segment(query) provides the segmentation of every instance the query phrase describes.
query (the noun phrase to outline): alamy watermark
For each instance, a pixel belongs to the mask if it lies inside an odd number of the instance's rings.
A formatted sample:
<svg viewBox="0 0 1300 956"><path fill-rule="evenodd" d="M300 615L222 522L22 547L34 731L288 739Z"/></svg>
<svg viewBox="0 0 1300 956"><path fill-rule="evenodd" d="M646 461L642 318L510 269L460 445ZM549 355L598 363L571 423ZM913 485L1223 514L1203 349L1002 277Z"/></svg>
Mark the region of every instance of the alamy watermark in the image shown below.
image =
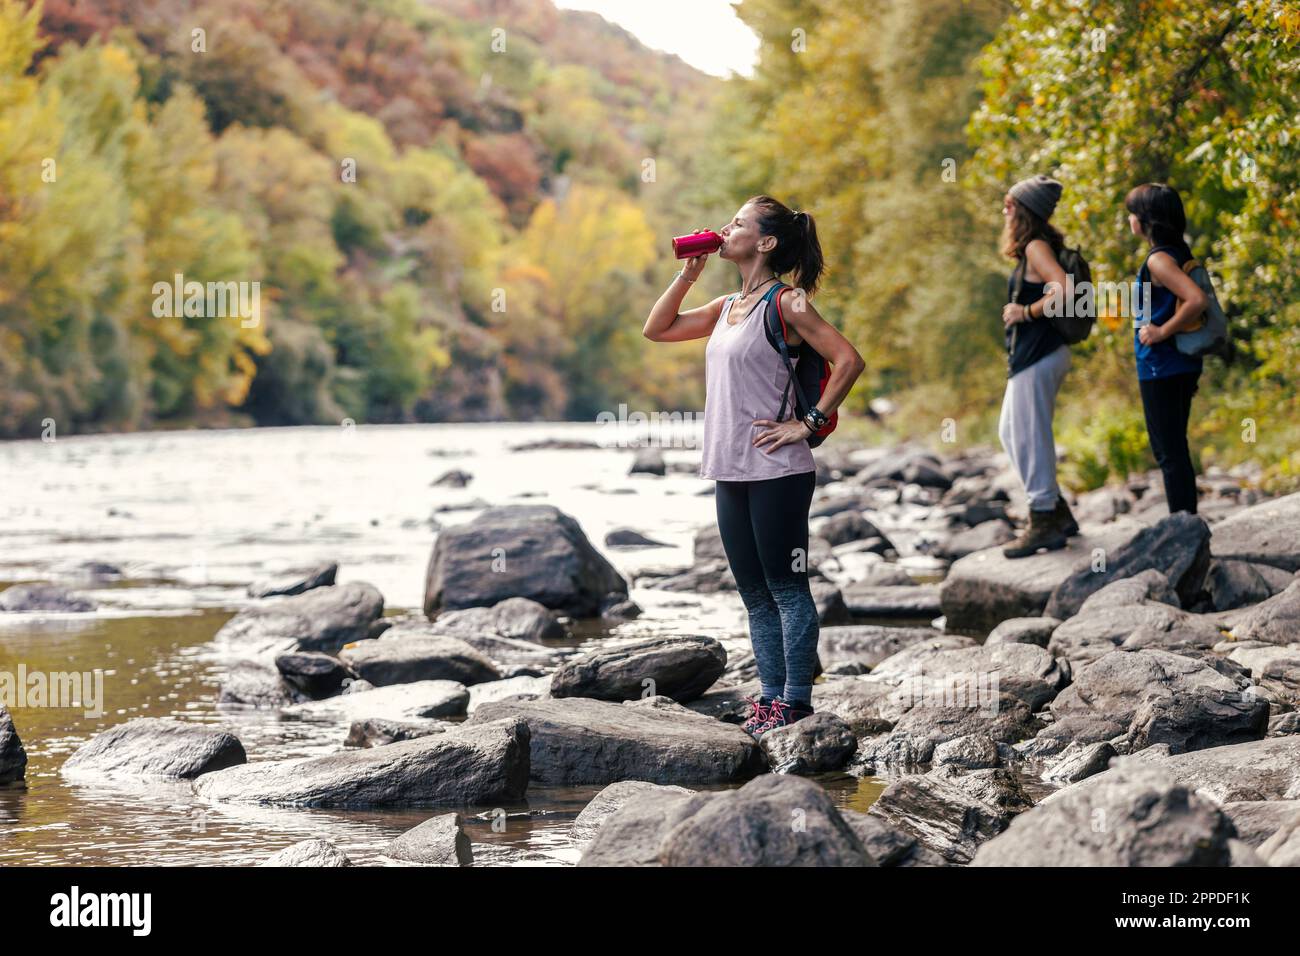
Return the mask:
<svg viewBox="0 0 1300 956"><path fill-rule="evenodd" d="M606 447L649 447L694 449L700 446L694 425L704 421L704 412L687 411L659 412L629 411L627 403L620 403L617 412L602 411L596 415L596 423L602 427L599 443Z"/></svg>
<svg viewBox="0 0 1300 956"><path fill-rule="evenodd" d="M968 709L977 711L984 717L995 717L999 712L999 671L983 671L953 672L937 676L927 675L923 672L905 677L890 695L890 700L906 709L918 707Z"/></svg>
<svg viewBox="0 0 1300 956"><path fill-rule="evenodd" d="M260 324L260 281L231 281L202 283L195 280L186 281L182 273L175 273L172 282L156 281L152 287L153 298L152 313L155 318L238 318L242 328L257 328Z"/></svg>
<svg viewBox="0 0 1300 956"><path fill-rule="evenodd" d="M12 711L23 708L81 709L87 718L98 718L104 716L103 669L84 672L53 672L38 670L29 671L25 663L20 663L16 672L0 670L0 704Z"/></svg>

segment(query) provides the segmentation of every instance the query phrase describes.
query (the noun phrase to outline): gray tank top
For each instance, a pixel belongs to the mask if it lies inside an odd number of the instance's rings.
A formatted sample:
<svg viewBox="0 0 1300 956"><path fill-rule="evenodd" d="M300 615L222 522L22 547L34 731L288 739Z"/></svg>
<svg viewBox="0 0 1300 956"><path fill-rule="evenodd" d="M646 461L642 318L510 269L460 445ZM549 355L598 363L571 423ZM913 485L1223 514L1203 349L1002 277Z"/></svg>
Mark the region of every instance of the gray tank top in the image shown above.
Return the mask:
<svg viewBox="0 0 1300 956"><path fill-rule="evenodd" d="M789 377L781 356L768 342L764 329L768 303L761 300L734 327L727 322L735 296L728 298L705 349L706 385L703 448L699 477L717 480L762 480L817 470L812 451L805 440L785 445L773 451L753 446L753 437L770 426L754 426L756 419L776 420ZM787 402L786 420L795 417Z"/></svg>

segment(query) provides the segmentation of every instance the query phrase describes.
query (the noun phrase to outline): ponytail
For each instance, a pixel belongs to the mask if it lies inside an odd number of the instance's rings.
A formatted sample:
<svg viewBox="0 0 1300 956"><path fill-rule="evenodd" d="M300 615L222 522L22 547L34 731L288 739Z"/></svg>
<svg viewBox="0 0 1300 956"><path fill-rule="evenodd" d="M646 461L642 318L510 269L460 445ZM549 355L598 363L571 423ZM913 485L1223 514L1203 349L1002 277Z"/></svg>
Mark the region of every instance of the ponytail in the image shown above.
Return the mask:
<svg viewBox="0 0 1300 956"><path fill-rule="evenodd" d="M813 295L825 266L813 216L805 211L795 211L770 196L758 195L746 201L757 209L757 220L761 234L776 236L777 246L769 255L768 264L777 276L792 272L792 284Z"/></svg>

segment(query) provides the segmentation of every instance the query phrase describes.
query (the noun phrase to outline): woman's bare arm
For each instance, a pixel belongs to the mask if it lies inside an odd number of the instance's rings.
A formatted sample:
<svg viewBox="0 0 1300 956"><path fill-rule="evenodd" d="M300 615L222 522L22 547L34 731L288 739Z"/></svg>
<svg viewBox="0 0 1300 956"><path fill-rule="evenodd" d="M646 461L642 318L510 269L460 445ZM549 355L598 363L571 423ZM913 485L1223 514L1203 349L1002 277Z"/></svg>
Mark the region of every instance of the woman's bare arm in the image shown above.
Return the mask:
<svg viewBox="0 0 1300 956"><path fill-rule="evenodd" d="M1182 329L1205 311L1208 304L1208 298L1205 293L1188 274L1184 272L1173 257L1165 252L1157 252L1150 257L1148 264L1152 277L1169 290L1180 300L1179 306L1170 318L1159 327L1160 339L1167 339Z"/></svg>
<svg viewBox="0 0 1300 956"><path fill-rule="evenodd" d="M720 296L705 305L683 312L678 311L690 284L680 279L675 279L655 304L643 328L643 334L647 339L657 342L676 342L709 337L721 313L726 296Z"/></svg>

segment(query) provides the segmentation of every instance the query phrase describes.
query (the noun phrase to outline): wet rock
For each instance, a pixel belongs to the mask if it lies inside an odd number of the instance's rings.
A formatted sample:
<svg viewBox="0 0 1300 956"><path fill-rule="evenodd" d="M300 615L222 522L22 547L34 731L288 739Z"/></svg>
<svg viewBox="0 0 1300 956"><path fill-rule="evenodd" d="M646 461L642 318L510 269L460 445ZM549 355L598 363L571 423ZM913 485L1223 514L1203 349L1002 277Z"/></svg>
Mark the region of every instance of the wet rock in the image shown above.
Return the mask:
<svg viewBox="0 0 1300 956"><path fill-rule="evenodd" d="M402 721L423 718L449 718L462 716L466 713L470 696L465 686L455 681L426 680L375 688L363 681L358 683L364 688L321 700L293 704L285 709L286 713L296 715L330 717L349 722L371 718L379 718Z"/></svg>
<svg viewBox="0 0 1300 956"><path fill-rule="evenodd" d="M803 774L835 771L843 767L857 750L857 740L848 725L833 713L817 712L790 725L772 730L762 735L759 742L774 772L785 774Z"/></svg>
<svg viewBox="0 0 1300 956"><path fill-rule="evenodd" d="M645 695L648 686L653 688L651 693L668 696L683 703L695 699L715 683L726 668L727 655L720 642L708 637L693 636L676 638L648 638L597 649L565 661L552 675L551 695L556 698L585 697L608 701L635 700Z"/></svg>
<svg viewBox="0 0 1300 956"><path fill-rule="evenodd" d="M904 866L940 866L949 865L947 861L919 843L914 836L887 823L882 819L863 812L840 808L840 815L853 830L870 855L881 867Z"/></svg>
<svg viewBox="0 0 1300 956"><path fill-rule="evenodd" d="M819 631L818 652L824 663L843 662L847 661L872 667L907 647L940 636L933 628L909 628L874 625L823 626Z"/></svg>
<svg viewBox="0 0 1300 956"><path fill-rule="evenodd" d="M659 852L660 844L665 834L712 799L712 793L680 792L682 788L670 787L657 787L624 797L619 806L607 814L588 842L577 866L623 866L660 867Z"/></svg>
<svg viewBox="0 0 1300 956"><path fill-rule="evenodd" d="M378 639L363 641L341 650L340 657L353 672L377 687L433 680L455 681L465 685L501 679L500 673L490 660L466 642L450 635L431 634L398 626L391 629Z"/></svg>
<svg viewBox="0 0 1300 956"><path fill-rule="evenodd" d="M529 699L536 699L550 696L551 676L521 675L494 681L479 683L469 687L470 700L467 711L471 713L478 707L487 702L510 698Z"/></svg>
<svg viewBox="0 0 1300 956"><path fill-rule="evenodd" d="M464 866L473 864L472 844L464 830L464 822L460 813L449 813L434 817L403 833L389 843L383 851L383 855L391 859L426 865L449 866Z"/></svg>
<svg viewBox="0 0 1300 956"><path fill-rule="evenodd" d="M525 721L507 719L458 728L441 734L303 760L266 761L205 774L194 782L194 791L205 799L278 805L348 807L471 805L519 800L526 790L529 771L529 732Z"/></svg>
<svg viewBox="0 0 1300 956"><path fill-rule="evenodd" d="M1236 835L1231 822L1218 806L1169 774L1129 765L1122 760L1117 768L1062 791L1015 819L1004 833L981 846L973 859L973 866L1226 866L1230 861L1229 841Z"/></svg>
<svg viewBox="0 0 1300 956"><path fill-rule="evenodd" d="M346 854L329 841L318 839L310 839L292 845L274 854L257 865L265 867L344 867L353 865Z"/></svg>
<svg viewBox="0 0 1300 956"><path fill-rule="evenodd" d="M1118 753L1109 741L1083 744L1072 740L1041 776L1046 781L1063 785L1075 782L1106 770L1110 762Z"/></svg>
<svg viewBox="0 0 1300 956"><path fill-rule="evenodd" d="M1128 744L1133 751L1163 742L1174 754L1262 738L1267 728L1268 704L1243 688L1243 684L1192 658L1155 649L1113 651L1076 671L1073 684L1060 693L1050 708L1057 718L1083 712L1127 725Z"/></svg>
<svg viewBox="0 0 1300 956"><path fill-rule="evenodd" d="M318 652L291 652L277 656L275 666L284 681L307 697L313 699L320 699L338 693L346 680L359 676L338 658Z"/></svg>
<svg viewBox="0 0 1300 956"><path fill-rule="evenodd" d="M1274 644L1287 644L1300 639L1300 580L1296 580L1280 593L1255 606L1232 631L1239 640L1248 640Z"/></svg>
<svg viewBox="0 0 1300 956"><path fill-rule="evenodd" d="M628 528L616 528L608 532L605 537L604 542L607 547L621 548L670 547L668 543L653 539L634 529Z"/></svg>
<svg viewBox="0 0 1300 956"><path fill-rule="evenodd" d="M689 796L697 791L674 785L661 785L643 781L628 780L612 783L600 791L583 809L574 820L570 830L575 845L581 850L585 850L608 818L632 799L643 794L662 794L678 796Z"/></svg>
<svg viewBox="0 0 1300 956"><path fill-rule="evenodd" d="M976 552L954 562L940 589L941 608L950 631L986 633L1005 619L1042 615L1054 590L1079 568L1091 568L1097 548L1107 553L1134 535L1141 525L1126 519L1103 528L1091 529L1070 541L1066 548L1017 559L1007 559L999 548Z"/></svg>
<svg viewBox="0 0 1300 956"><path fill-rule="evenodd" d="M637 449L632 465L629 470L629 475L640 474L648 474L663 477L666 473L666 468L662 450L654 447Z"/></svg>
<svg viewBox="0 0 1300 956"><path fill-rule="evenodd" d="M1268 565L1293 573L1300 569L1300 492L1280 498L1265 501L1245 509L1214 525L1214 550L1215 558L1237 560Z"/></svg>
<svg viewBox="0 0 1300 956"><path fill-rule="evenodd" d="M287 682L276 667L259 662L251 661L241 661L232 666L223 677L218 696L218 706L246 706L261 709L273 709L309 699L306 695Z"/></svg>
<svg viewBox="0 0 1300 956"><path fill-rule="evenodd" d="M1202 517L1178 511L1139 531L1127 541L1107 549L1105 569L1098 571L1089 566L1075 570L1054 589L1045 609L1045 614L1065 620L1077 614L1087 598L1111 582L1135 576L1148 569L1159 570L1179 596L1183 608L1193 605L1201 593L1210 562L1210 530Z"/></svg>
<svg viewBox="0 0 1300 956"><path fill-rule="evenodd" d="M250 654L261 652L272 653L290 650L318 651L334 654L347 643L367 639L372 625L383 612L383 597L374 586L363 582L352 582L347 584L316 588L295 596L268 598L263 602L240 611L221 628L214 640L221 644L234 645L247 649Z"/></svg>
<svg viewBox="0 0 1300 956"><path fill-rule="evenodd" d="M338 568L337 562L325 562L314 566L290 570L255 582L248 586L247 591L248 596L254 598L297 595L316 588L334 585Z"/></svg>
<svg viewBox="0 0 1300 956"><path fill-rule="evenodd" d="M1156 745L1135 753L1127 759L1167 771L1188 788L1201 791L1219 802L1300 799L1300 736L1282 736L1170 755L1165 745ZM1113 768L1044 797L1045 803L1077 789L1093 786L1115 772Z"/></svg>
<svg viewBox="0 0 1300 956"><path fill-rule="evenodd" d="M90 599L76 595L66 588L51 584L37 583L35 584L15 584L0 592L0 612L87 612L94 611L97 605Z"/></svg>
<svg viewBox="0 0 1300 956"><path fill-rule="evenodd" d="M469 522L444 529L435 542L426 577L424 609L429 616L440 610L492 605L511 597L527 597L551 609L561 610L574 617L597 616L602 600L611 592L627 595L627 584L614 567L590 543L576 519L549 505L512 505L488 509Z"/></svg>
<svg viewBox="0 0 1300 956"><path fill-rule="evenodd" d="M532 780L546 784L604 784L627 779L680 784L715 783L745 780L767 768L756 742L742 729L679 707L661 708L648 701L616 703L583 698L529 700L505 700L483 704L469 719L470 725L514 715L527 721L532 732Z"/></svg>
<svg viewBox="0 0 1300 956"><path fill-rule="evenodd" d="M1015 815L1029 808L1027 801L1007 770L977 771L967 775L953 774L949 768L940 768L930 773L905 776L891 783L871 806L868 813L913 836L923 845L950 863L967 863L974 857L979 847L1007 829ZM995 775L981 787L975 787L975 774Z"/></svg>
<svg viewBox="0 0 1300 956"><path fill-rule="evenodd" d="M1122 723L1106 715L1088 711L1073 711L1064 715L1044 714L1044 718L1051 716L1056 717L1040 729L1034 738L1017 744L1014 748L1022 757L1047 760L1061 756L1072 747L1088 746L1104 742L1112 742L1127 732L1129 720Z"/></svg>
<svg viewBox="0 0 1300 956"><path fill-rule="evenodd" d="M602 603L600 614L602 618L611 621L618 621L633 620L641 616L643 609L634 601L626 599L619 599Z"/></svg>
<svg viewBox="0 0 1300 956"><path fill-rule="evenodd" d="M1011 618L998 624L986 639L985 646L1003 643L1016 643L1047 647L1053 633L1062 622L1056 618L1046 617Z"/></svg>
<svg viewBox="0 0 1300 956"><path fill-rule="evenodd" d="M440 632L457 633L469 640L468 634L489 634L520 641L537 642L564 638L568 635L563 625L547 607L536 601L522 597L512 597L498 602L490 607L472 607L442 612L432 624Z"/></svg>
<svg viewBox="0 0 1300 956"><path fill-rule="evenodd" d="M1294 581L1293 573L1264 564L1257 564L1243 561L1215 559L1211 561L1206 583L1211 604L1215 610L1222 611L1244 608L1266 600L1281 592Z"/></svg>
<svg viewBox="0 0 1300 956"><path fill-rule="evenodd" d="M186 779L246 763L247 758L243 746L233 734L208 726L158 718L137 718L102 731L74 752L60 769L66 775L124 775Z"/></svg>
<svg viewBox="0 0 1300 956"><path fill-rule="evenodd" d="M431 719L401 721L379 718L368 718L353 722L344 743L345 747L364 748L382 746L398 741L414 739L444 732L456 726L449 722Z"/></svg>
<svg viewBox="0 0 1300 956"><path fill-rule="evenodd" d="M1231 801L1223 804L1222 809L1231 818L1240 840L1251 846L1257 848L1284 827L1300 819L1300 800L1266 800L1262 801Z"/></svg>
<svg viewBox="0 0 1300 956"><path fill-rule="evenodd" d="M958 738L973 735L988 737L998 743L1011 744L1033 736L1042 726L1024 701L1005 693L997 695L992 701L954 701L945 690L932 701L923 699L907 701L913 704L897 721L887 734L861 741L850 769L854 774L873 773L883 767L905 769L932 762L935 748L939 745ZM895 693L894 701L903 696Z"/></svg>
<svg viewBox="0 0 1300 956"><path fill-rule="evenodd" d="M938 616L940 612L940 588L936 585L876 586L853 583L842 587L845 605L854 617L903 618L929 618Z"/></svg>
<svg viewBox="0 0 1300 956"><path fill-rule="evenodd" d="M1117 579L1099 589L1087 597L1079 607L1076 615L1084 615L1108 607L1119 607L1140 604L1148 601L1165 604L1177 608L1182 607L1179 597L1169 584L1168 580L1162 572L1153 568L1149 568L1131 577Z"/></svg>
<svg viewBox="0 0 1300 956"><path fill-rule="evenodd" d="M11 716L4 705L0 703L0 785L23 780L27 761L27 757Z"/></svg>

